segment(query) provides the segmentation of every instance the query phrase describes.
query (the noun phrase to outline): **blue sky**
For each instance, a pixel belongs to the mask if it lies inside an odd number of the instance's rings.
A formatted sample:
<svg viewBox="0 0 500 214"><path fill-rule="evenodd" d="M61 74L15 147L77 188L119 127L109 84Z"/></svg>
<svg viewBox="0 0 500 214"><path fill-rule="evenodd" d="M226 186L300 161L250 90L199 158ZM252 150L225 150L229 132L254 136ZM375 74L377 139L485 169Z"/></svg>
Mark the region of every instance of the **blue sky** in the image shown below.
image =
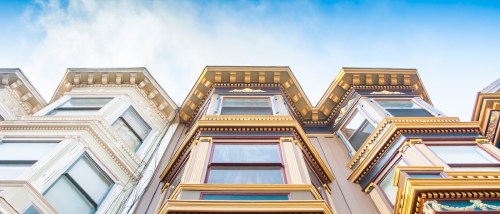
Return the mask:
<svg viewBox="0 0 500 214"><path fill-rule="evenodd" d="M48 101L67 67L115 67L144 66L148 69L177 103L181 104L205 65L289 65L314 106L342 67L396 67L417 69L435 106L449 116L458 116L465 121L469 121L477 91L500 77L500 1L279 1L105 1L89 0L67 1L3 1L0 6L0 67L20 67Z"/></svg>

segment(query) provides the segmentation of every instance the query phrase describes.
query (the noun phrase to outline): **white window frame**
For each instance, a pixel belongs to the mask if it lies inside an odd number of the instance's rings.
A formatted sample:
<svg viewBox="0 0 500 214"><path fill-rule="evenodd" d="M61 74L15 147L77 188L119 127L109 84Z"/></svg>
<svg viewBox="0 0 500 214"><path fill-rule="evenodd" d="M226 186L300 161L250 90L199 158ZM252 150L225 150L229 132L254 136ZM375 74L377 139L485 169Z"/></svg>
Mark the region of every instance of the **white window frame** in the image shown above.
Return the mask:
<svg viewBox="0 0 500 214"><path fill-rule="evenodd" d="M147 136L143 139L141 144L136 148L129 147L131 151L135 151L138 156L142 158L148 153L149 149L152 145L153 141L153 138L157 135L159 131L152 125L152 121L141 111L137 104L135 104L132 100L125 96L122 96L114 100L119 100L122 102L120 106L116 107L113 112L113 113L105 116L105 120L108 122L111 127L129 108L133 108L141 119L150 127L150 131ZM118 136L120 139L122 137Z"/></svg>
<svg viewBox="0 0 500 214"><path fill-rule="evenodd" d="M259 98L265 98L269 100L270 106L272 111L272 115L271 114L267 115L253 115L256 116L267 116L285 115L289 115L285 102L280 95L245 95L237 94L239 95L225 94L214 94L212 99L208 108L207 115L221 115L222 112L223 102L225 98L246 98L250 99L254 98L258 99ZM281 105L279 101L284 101Z"/></svg>
<svg viewBox="0 0 500 214"><path fill-rule="evenodd" d="M22 164L29 165L30 163L30 166L16 177L11 179L14 180L24 180L28 178L28 176L32 174L34 169L38 168L39 165L44 165L48 156L50 156L56 149L60 145L61 145L62 140L60 139L43 139L21 138L6 138L8 139L4 139L0 140L0 144L5 143L10 143L15 144L17 143L21 144L26 143L24 144L39 143L51 143L55 144L55 145L43 154L36 160L12 160L13 164ZM0 166L1 165L3 164L4 161L0 161ZM25 163L20 163L22 162L27 162ZM5 163L5 164L9 164L10 163ZM19 163L14 163L17 162Z"/></svg>
<svg viewBox="0 0 500 214"><path fill-rule="evenodd" d="M116 100L116 96L114 95L101 95L103 96L95 95L91 96L85 95L65 95L53 103L47 106L43 109L34 114L34 116L45 116L43 115L50 116L93 116L102 115L104 111L112 105ZM51 115L51 112L55 111L61 106L68 102L73 98L80 99L90 99L94 98L99 99L109 98L111 100L99 109L99 110L92 114L86 114L64 115Z"/></svg>
<svg viewBox="0 0 500 214"><path fill-rule="evenodd" d="M398 98L396 97L392 98L371 98L373 101L376 107L380 109L384 112L386 116L394 117L387 109L377 102L382 101L409 101L413 103L420 108L416 108L425 110L429 113L434 117L441 117L446 116L446 115L436 109L432 106L427 103L420 98L419 97L407 98Z"/></svg>
<svg viewBox="0 0 500 214"><path fill-rule="evenodd" d="M116 191L121 188L119 188L120 184L116 176L108 170L90 150L86 149L83 149L78 151L81 151L71 155L72 157L70 161L65 163L64 167L57 170L55 174L59 176L54 176L49 180L51 180L41 191L42 195L45 195L63 176L67 176L64 174L71 170L74 165L81 159L85 156L97 169L99 171L111 182L110 188L109 186L104 196L98 203L95 212L102 208L109 208L111 204L108 203L112 195L116 195Z"/></svg>

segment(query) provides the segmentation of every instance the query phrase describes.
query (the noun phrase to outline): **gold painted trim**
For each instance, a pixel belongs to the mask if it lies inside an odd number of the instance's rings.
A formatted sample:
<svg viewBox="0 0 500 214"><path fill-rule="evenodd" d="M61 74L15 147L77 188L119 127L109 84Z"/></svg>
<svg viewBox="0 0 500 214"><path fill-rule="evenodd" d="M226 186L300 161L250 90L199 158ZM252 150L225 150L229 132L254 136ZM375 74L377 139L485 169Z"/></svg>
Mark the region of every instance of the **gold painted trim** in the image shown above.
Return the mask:
<svg viewBox="0 0 500 214"><path fill-rule="evenodd" d="M414 172L423 171L425 172L430 171L437 171L442 172L444 171L444 167L442 166L397 166L396 169L394 176L393 183L394 186L398 186L400 176L402 172L410 171Z"/></svg>
<svg viewBox="0 0 500 214"><path fill-rule="evenodd" d="M441 118L443 121L435 120L432 118L423 118L410 120L399 118L394 119L390 118L385 118L373 132L360 148L349 162L348 167L354 170L348 178L349 181L354 182L359 182L376 163L393 142L398 139L399 136L405 133L458 133L475 133L480 134L479 128L477 122L453 122L449 120L455 118Z"/></svg>
<svg viewBox="0 0 500 214"><path fill-rule="evenodd" d="M323 200L321 196L317 190L313 185L307 184L180 184L172 193L169 199L177 199L182 191L261 191L266 192L289 191L309 191L313 196L316 200Z"/></svg>
<svg viewBox="0 0 500 214"><path fill-rule="evenodd" d="M255 213L290 212L293 213L314 213L333 214L332 210L328 206L325 201L301 201L297 200L283 201L211 201L189 200L167 200L167 203L162 208L159 213L163 214L170 213L184 213L217 212L238 213L242 212Z"/></svg>
<svg viewBox="0 0 500 214"><path fill-rule="evenodd" d="M404 186L400 186L397 196L394 212L403 214L413 213L417 214L421 211L423 202L426 200L437 199L454 198L473 199L478 197L485 198L500 198L500 179L455 179L451 178L433 179L424 179L408 178L404 184Z"/></svg>

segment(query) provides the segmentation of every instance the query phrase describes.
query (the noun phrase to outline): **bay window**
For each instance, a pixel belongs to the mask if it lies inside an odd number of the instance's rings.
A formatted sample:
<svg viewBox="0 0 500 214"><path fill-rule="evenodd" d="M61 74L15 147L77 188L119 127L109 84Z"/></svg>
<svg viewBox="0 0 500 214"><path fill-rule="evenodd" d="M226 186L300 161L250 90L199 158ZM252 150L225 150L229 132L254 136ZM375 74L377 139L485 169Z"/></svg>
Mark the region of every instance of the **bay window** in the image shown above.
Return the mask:
<svg viewBox="0 0 500 214"><path fill-rule="evenodd" d="M26 141L4 141L0 143L0 180L9 179L15 179L20 175L27 170L41 158L49 152L52 148L56 146L58 142L48 142Z"/></svg>
<svg viewBox="0 0 500 214"><path fill-rule="evenodd" d="M77 211L80 213L93 213L95 212L114 183L88 156L84 154L78 159L74 165L58 178L56 182L44 193L44 197L61 213L73 213Z"/></svg>
<svg viewBox="0 0 500 214"><path fill-rule="evenodd" d="M212 155L206 181L208 183L231 184L284 184L283 167L281 159L279 144L237 144L215 143L213 146Z"/></svg>

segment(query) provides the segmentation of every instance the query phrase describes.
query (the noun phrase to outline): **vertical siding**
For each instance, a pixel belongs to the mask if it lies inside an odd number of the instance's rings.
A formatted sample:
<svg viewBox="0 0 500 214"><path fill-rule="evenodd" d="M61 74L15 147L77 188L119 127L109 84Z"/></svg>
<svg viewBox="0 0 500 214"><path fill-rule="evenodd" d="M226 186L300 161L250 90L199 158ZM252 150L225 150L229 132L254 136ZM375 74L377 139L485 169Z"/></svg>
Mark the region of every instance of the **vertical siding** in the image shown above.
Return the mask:
<svg viewBox="0 0 500 214"><path fill-rule="evenodd" d="M339 138L333 135L329 136L310 136L309 139L316 149L335 177L335 179L330 185L332 192L331 196L337 213L348 214L350 213L355 214L374 214L379 213L375 205L370 197L367 193L362 192L361 188L358 184L352 183L347 179L351 172L351 170L346 166L350 158L347 150Z"/></svg>

